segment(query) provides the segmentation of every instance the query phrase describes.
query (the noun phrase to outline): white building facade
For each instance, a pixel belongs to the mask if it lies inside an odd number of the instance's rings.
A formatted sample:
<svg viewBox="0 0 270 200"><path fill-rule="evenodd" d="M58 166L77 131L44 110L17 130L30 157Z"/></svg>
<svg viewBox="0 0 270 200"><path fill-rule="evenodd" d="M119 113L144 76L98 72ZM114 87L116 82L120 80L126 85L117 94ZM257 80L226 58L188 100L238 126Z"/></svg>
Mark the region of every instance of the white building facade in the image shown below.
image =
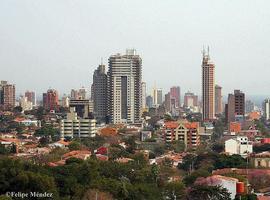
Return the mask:
<svg viewBox="0 0 270 200"><path fill-rule="evenodd" d="M142 61L139 55L136 55L135 50L127 50L125 55L118 54L110 56L109 60L108 83L108 113L110 118L110 122L114 124L121 123L130 123L139 122L141 118L142 110L142 92L141 77L142 72L141 65Z"/></svg>
<svg viewBox="0 0 270 200"><path fill-rule="evenodd" d="M265 99L263 103L263 115L265 119L265 120L269 120L270 118L270 99Z"/></svg>
<svg viewBox="0 0 270 200"><path fill-rule="evenodd" d="M229 154L230 155L237 154L243 156L241 157L245 157L249 154L253 152L253 146L251 142L250 142L246 136L237 136L236 138L232 138L225 141L225 152Z"/></svg>

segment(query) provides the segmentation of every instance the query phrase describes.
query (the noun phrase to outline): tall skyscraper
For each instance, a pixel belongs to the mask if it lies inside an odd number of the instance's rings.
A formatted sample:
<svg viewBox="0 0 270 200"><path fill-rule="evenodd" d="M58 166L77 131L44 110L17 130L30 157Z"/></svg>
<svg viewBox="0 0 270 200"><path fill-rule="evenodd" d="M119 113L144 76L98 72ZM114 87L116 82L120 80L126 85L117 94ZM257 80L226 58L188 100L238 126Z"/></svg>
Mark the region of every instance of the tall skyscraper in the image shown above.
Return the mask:
<svg viewBox="0 0 270 200"><path fill-rule="evenodd" d="M142 109L145 110L147 106L146 105L146 82L142 82Z"/></svg>
<svg viewBox="0 0 270 200"><path fill-rule="evenodd" d="M86 95L87 93L85 88L83 87L79 89L78 94L78 98L81 99L86 99Z"/></svg>
<svg viewBox="0 0 270 200"><path fill-rule="evenodd" d="M152 108L153 106L153 97L150 95L146 97L146 104L148 108Z"/></svg>
<svg viewBox="0 0 270 200"><path fill-rule="evenodd" d="M75 100L79 99L79 95L77 90L73 89L71 89L70 98L70 99Z"/></svg>
<svg viewBox="0 0 270 200"><path fill-rule="evenodd" d="M238 115L243 115L244 117L245 113L245 95L242 91L238 90L234 90L235 102L235 113Z"/></svg>
<svg viewBox="0 0 270 200"><path fill-rule="evenodd" d="M263 103L263 115L265 119L265 120L269 120L270 118L270 99L265 99Z"/></svg>
<svg viewBox="0 0 270 200"><path fill-rule="evenodd" d="M233 94L229 94L228 97L227 104L225 106L225 121L228 123L235 121L235 99Z"/></svg>
<svg viewBox="0 0 270 200"><path fill-rule="evenodd" d="M32 110L33 106L32 108L32 102L27 100L29 99L28 98L24 96L21 96L19 100L19 105L21 106L22 110L23 111Z"/></svg>
<svg viewBox="0 0 270 200"><path fill-rule="evenodd" d="M188 91L189 92L185 93L184 100L184 106L187 107L193 107L198 106L198 96L193 93Z"/></svg>
<svg viewBox="0 0 270 200"><path fill-rule="evenodd" d="M3 107L5 109L11 109L15 107L15 85L11 84L7 84L9 83L6 81L1 81L0 86L0 103Z"/></svg>
<svg viewBox="0 0 270 200"><path fill-rule="evenodd" d="M25 94L26 99L27 97L27 101L28 101L32 102L32 106L36 106L36 95L34 91L26 91Z"/></svg>
<svg viewBox="0 0 270 200"><path fill-rule="evenodd" d="M215 114L221 114L223 111L222 96L222 87L218 85L215 85Z"/></svg>
<svg viewBox="0 0 270 200"><path fill-rule="evenodd" d="M210 61L209 48L207 54L204 49L203 51L202 68L202 101L203 107L202 105L203 115L203 119L206 120L210 120L214 119L215 109L215 67L214 63Z"/></svg>
<svg viewBox="0 0 270 200"><path fill-rule="evenodd" d="M245 111L246 113L250 113L250 112L254 111L255 107L254 101L253 103L251 100L247 100L245 103Z"/></svg>
<svg viewBox="0 0 270 200"><path fill-rule="evenodd" d="M171 97L169 98L174 99L176 109L177 107L178 109L181 105L181 101L180 88L179 86L173 86L175 87L171 87L170 90L170 95Z"/></svg>
<svg viewBox="0 0 270 200"><path fill-rule="evenodd" d="M105 121L105 119L107 115L107 75L105 71L105 65L102 64L98 66L98 67L94 72L93 76L92 93L92 98L94 105L94 115L98 121Z"/></svg>
<svg viewBox="0 0 270 200"><path fill-rule="evenodd" d="M141 84L142 70L141 66L142 64L142 60L139 55L137 55L135 49L130 49L132 50L127 50L125 55L118 54L110 56L109 60L108 81L108 112L112 123L131 123L140 121L142 112L141 97L142 99L142 89Z"/></svg>
<svg viewBox="0 0 270 200"><path fill-rule="evenodd" d="M43 107L47 110L58 110L59 108L59 99L58 92L54 89L50 89L46 91L48 92L47 93L43 93Z"/></svg>
<svg viewBox="0 0 270 200"><path fill-rule="evenodd" d="M165 111L167 112L171 112L171 95L169 91L166 95L165 93L165 104L164 102L165 106Z"/></svg>
<svg viewBox="0 0 270 200"><path fill-rule="evenodd" d="M244 117L245 113L245 94L239 90L234 90L234 94L229 94L228 97L228 102L225 107L226 121L228 123L229 123L236 120L235 119L236 115Z"/></svg>
<svg viewBox="0 0 270 200"><path fill-rule="evenodd" d="M157 105L161 105L163 102L162 89L157 89L157 99L156 97L157 101Z"/></svg>

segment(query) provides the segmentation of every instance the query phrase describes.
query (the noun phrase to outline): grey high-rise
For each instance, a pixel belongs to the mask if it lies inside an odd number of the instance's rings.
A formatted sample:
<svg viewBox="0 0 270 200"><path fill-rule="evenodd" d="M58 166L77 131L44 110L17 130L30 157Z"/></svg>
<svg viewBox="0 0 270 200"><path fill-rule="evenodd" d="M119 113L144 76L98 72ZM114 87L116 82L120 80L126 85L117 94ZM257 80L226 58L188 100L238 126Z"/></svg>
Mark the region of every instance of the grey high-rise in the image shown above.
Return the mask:
<svg viewBox="0 0 270 200"><path fill-rule="evenodd" d="M141 83L142 71L141 67L142 63L142 60L139 55L136 55L136 51L133 49L127 50L125 55L118 54L110 56L109 60L108 83L108 112L110 119L111 123L130 123L139 122L141 117L142 111L142 88Z"/></svg>
<svg viewBox="0 0 270 200"><path fill-rule="evenodd" d="M93 84L91 89L92 91L92 99L94 103L94 114L97 120L100 121L105 121L105 119L107 115L107 76L105 70L105 65L100 64L98 67L94 72L93 77Z"/></svg>

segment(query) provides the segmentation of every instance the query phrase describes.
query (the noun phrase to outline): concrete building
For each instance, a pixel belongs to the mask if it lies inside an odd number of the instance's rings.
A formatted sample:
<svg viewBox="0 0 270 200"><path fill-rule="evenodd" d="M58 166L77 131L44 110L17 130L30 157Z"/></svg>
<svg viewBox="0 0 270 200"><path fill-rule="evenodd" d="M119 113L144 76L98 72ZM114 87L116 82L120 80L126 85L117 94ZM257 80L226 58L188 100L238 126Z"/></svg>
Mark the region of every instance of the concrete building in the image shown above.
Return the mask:
<svg viewBox="0 0 270 200"><path fill-rule="evenodd" d="M194 107L198 106L198 96L193 93L189 92L187 92L186 94L185 92L184 99L184 107Z"/></svg>
<svg viewBox="0 0 270 200"><path fill-rule="evenodd" d="M235 112L237 115L241 115L244 116L245 114L245 95L242 91L238 90L234 90L235 104Z"/></svg>
<svg viewBox="0 0 270 200"><path fill-rule="evenodd" d="M6 81L1 81L0 84L0 105L5 109L11 109L15 107L15 85L11 84L7 84L9 83Z"/></svg>
<svg viewBox="0 0 270 200"><path fill-rule="evenodd" d="M78 98L81 99L86 99L87 95L86 89L83 87L79 89L78 94Z"/></svg>
<svg viewBox="0 0 270 200"><path fill-rule="evenodd" d="M270 118L270 99L265 99L263 103L263 115L265 119L265 120L269 120Z"/></svg>
<svg viewBox="0 0 270 200"><path fill-rule="evenodd" d="M264 152L252 155L251 158L251 162L252 162L254 167L257 168L270 168L270 153L266 151L267 152Z"/></svg>
<svg viewBox="0 0 270 200"><path fill-rule="evenodd" d="M25 93L25 97L26 97L28 101L32 102L32 106L36 106L36 93L33 91L28 91L28 89Z"/></svg>
<svg viewBox="0 0 270 200"><path fill-rule="evenodd" d="M155 107L159 107L163 102L162 89L160 88L156 88L156 85L153 89L152 94L153 102L153 106Z"/></svg>
<svg viewBox="0 0 270 200"><path fill-rule="evenodd" d="M230 155L237 154L243 156L241 157L245 157L249 154L253 152L253 147L252 143L248 140L248 137L244 136L237 136L237 137L229 139L225 141L225 152L229 154Z"/></svg>
<svg viewBox="0 0 270 200"><path fill-rule="evenodd" d="M67 114L67 118L60 121L60 132L61 138L65 138L67 137L71 138L78 137L94 137L96 133L96 120L94 119L84 119L78 118L76 111L75 113L75 108L73 107L74 108L70 108L70 113Z"/></svg>
<svg viewBox="0 0 270 200"><path fill-rule="evenodd" d="M226 122L229 123L236 120L236 116L239 118L244 118L245 114L245 94L239 90L234 90L234 94L229 94L228 97L228 102L225 106L225 110Z"/></svg>
<svg viewBox="0 0 270 200"><path fill-rule="evenodd" d="M255 110L255 106L254 102L250 101L252 100L247 100L245 103L245 113L250 113L254 111Z"/></svg>
<svg viewBox="0 0 270 200"><path fill-rule="evenodd" d="M47 110L58 110L59 108L59 99L58 92L54 89L50 89L46 91L48 92L47 93L43 93L43 107Z"/></svg>
<svg viewBox="0 0 270 200"><path fill-rule="evenodd" d="M149 95L149 96L146 97L146 105L148 109L153 107L153 97Z"/></svg>
<svg viewBox="0 0 270 200"><path fill-rule="evenodd" d="M90 100L84 99L70 99L69 103L69 107L71 108L75 108L76 114L77 112L78 117L83 118L89 118L90 112Z"/></svg>
<svg viewBox="0 0 270 200"><path fill-rule="evenodd" d="M209 47L208 50L207 55L204 49L203 51L202 70L202 106L203 116L203 120L211 120L215 118L215 65L210 60L209 51Z"/></svg>
<svg viewBox="0 0 270 200"><path fill-rule="evenodd" d="M155 105L161 105L163 103L163 99L162 90L160 87L158 90L157 88L157 103L156 101L157 104Z"/></svg>
<svg viewBox="0 0 270 200"><path fill-rule="evenodd" d="M166 94L165 95L165 102L164 100L165 110L167 112L171 112L172 108L171 107L171 97L170 92Z"/></svg>
<svg viewBox="0 0 270 200"><path fill-rule="evenodd" d="M97 120L100 121L104 122L107 115L107 75L105 69L105 65L102 64L98 66L98 67L94 72L93 76L92 93L92 98L94 106L94 115Z"/></svg>
<svg viewBox="0 0 270 200"><path fill-rule="evenodd" d="M69 104L70 98L64 94L61 101L61 106L65 108L68 108L69 106Z"/></svg>
<svg viewBox="0 0 270 200"><path fill-rule="evenodd" d="M140 134L140 140L143 141L148 140L146 139L151 139L152 137L152 132L150 131L141 131Z"/></svg>
<svg viewBox="0 0 270 200"><path fill-rule="evenodd" d="M146 102L146 82L142 82L142 108L144 112L147 107Z"/></svg>
<svg viewBox="0 0 270 200"><path fill-rule="evenodd" d="M70 99L75 100L79 99L79 95L77 90L73 89L71 89L70 98Z"/></svg>
<svg viewBox="0 0 270 200"><path fill-rule="evenodd" d="M24 97L22 96L19 101L19 105L21 106L23 112L24 111L32 110L33 106L32 107L32 102L27 100L29 99L26 97Z"/></svg>
<svg viewBox="0 0 270 200"><path fill-rule="evenodd" d="M173 141L182 141L185 146L186 150L188 148L192 148L198 146L200 143L200 127L199 122L193 122L181 121L177 122L175 121L171 121L169 122L165 122L164 129L164 137L166 142L169 143Z"/></svg>
<svg viewBox="0 0 270 200"><path fill-rule="evenodd" d="M181 98L180 87L178 86L174 86L170 88L170 98L173 99L174 99L175 103L175 108L179 108L181 105Z"/></svg>
<svg viewBox="0 0 270 200"><path fill-rule="evenodd" d="M127 50L125 55L118 54L110 56L109 60L108 81L108 112L110 119L111 123L115 124L120 123L132 123L141 121L142 109L142 100L141 102L142 94L141 80L142 74L142 60L139 55L136 55L136 51L133 49L131 50Z"/></svg>
<svg viewBox="0 0 270 200"><path fill-rule="evenodd" d="M218 85L215 85L215 114L218 115L216 114L221 114L223 112L223 108L222 95L222 87Z"/></svg>

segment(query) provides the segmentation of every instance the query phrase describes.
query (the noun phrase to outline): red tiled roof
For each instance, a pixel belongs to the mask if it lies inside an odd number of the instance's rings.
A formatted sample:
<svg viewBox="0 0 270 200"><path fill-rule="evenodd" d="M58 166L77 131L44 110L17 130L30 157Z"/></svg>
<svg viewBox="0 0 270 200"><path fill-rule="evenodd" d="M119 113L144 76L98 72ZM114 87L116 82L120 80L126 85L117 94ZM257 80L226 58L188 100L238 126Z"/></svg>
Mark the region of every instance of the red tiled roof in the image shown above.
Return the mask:
<svg viewBox="0 0 270 200"><path fill-rule="evenodd" d="M167 128L174 129L178 127L179 125L179 123L175 121L167 121L169 122L165 122L165 127Z"/></svg>
<svg viewBox="0 0 270 200"><path fill-rule="evenodd" d="M108 161L108 156L99 154L96 154L97 159L103 161Z"/></svg>
<svg viewBox="0 0 270 200"><path fill-rule="evenodd" d="M63 158L65 158L77 156L89 154L88 155L90 154L91 156L91 152L87 150L74 150L76 151L72 151L67 153L63 155Z"/></svg>
<svg viewBox="0 0 270 200"><path fill-rule="evenodd" d="M195 129L199 127L199 123L197 122L189 122L184 124L187 129Z"/></svg>

